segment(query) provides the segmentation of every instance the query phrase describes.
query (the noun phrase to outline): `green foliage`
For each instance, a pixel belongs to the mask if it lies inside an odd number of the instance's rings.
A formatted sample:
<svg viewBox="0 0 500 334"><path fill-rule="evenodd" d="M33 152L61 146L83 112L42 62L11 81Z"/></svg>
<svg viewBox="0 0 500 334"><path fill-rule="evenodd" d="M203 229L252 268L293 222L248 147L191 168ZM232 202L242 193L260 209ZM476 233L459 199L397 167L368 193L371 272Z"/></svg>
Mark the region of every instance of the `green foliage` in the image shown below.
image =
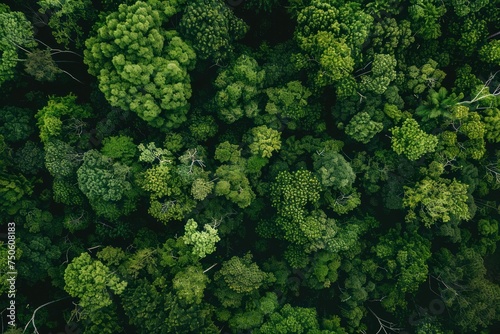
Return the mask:
<svg viewBox="0 0 500 334"><path fill-rule="evenodd" d="M217 123L215 121L214 117L207 115L203 116L193 115L190 117L190 121L189 130L191 135L198 141L204 141L212 137L217 133L218 129Z"/></svg>
<svg viewBox="0 0 500 334"><path fill-rule="evenodd" d="M39 332L53 331L74 320L84 333L309 333L364 333L405 330L421 333L494 333L500 319L499 243L500 140L499 1L475 0L147 0L38 0L29 5L27 0L15 0L12 9L0 3L0 168L0 254L0 293L9 292L8 271L16 271L16 324L36 325ZM8 307L8 300L0 298L0 310ZM69 81L74 74L81 82Z"/></svg>
<svg viewBox="0 0 500 334"><path fill-rule="evenodd" d="M238 145L236 145L232 144L227 141L224 141L217 146L215 152L214 158L223 163L226 162L237 163L240 159L241 154L241 150Z"/></svg>
<svg viewBox="0 0 500 334"><path fill-rule="evenodd" d="M217 234L217 230L211 226L207 224L204 225L204 231L197 231L198 224L193 219L189 219L185 226L184 242L188 245L192 245L193 247L192 253L196 255L201 259L212 253L216 250L215 244L221 240Z"/></svg>
<svg viewBox="0 0 500 334"><path fill-rule="evenodd" d="M218 196L224 196L229 200L235 203L241 208L248 207L255 198L255 194L252 189L249 181L244 172L243 166L235 165L223 165L218 167L215 174L218 177L218 181L215 186L215 194Z"/></svg>
<svg viewBox="0 0 500 334"><path fill-rule="evenodd" d="M83 44L83 30L80 28L83 22L92 19L95 14L93 10L92 2L89 0L72 0L68 1L50 0L39 0L40 12L46 14L50 14L50 18L48 24L52 30L52 34L58 43L68 47L71 41L77 41L77 45Z"/></svg>
<svg viewBox="0 0 500 334"><path fill-rule="evenodd" d="M38 81L44 81L53 82L56 78L58 74L63 72L57 65L48 49L43 50L37 49L32 52L28 53L26 60L24 64L25 68L24 67L25 72L32 76Z"/></svg>
<svg viewBox="0 0 500 334"><path fill-rule="evenodd" d="M414 65L408 67L406 75L407 75L406 87L410 90L415 94L420 94L424 92L427 88L434 89L441 88L441 83L446 75L443 71L438 69L438 64L434 59L430 59L424 64L420 68ZM446 95L446 90L443 90L444 94Z"/></svg>
<svg viewBox="0 0 500 334"><path fill-rule="evenodd" d="M14 78L14 71L17 64L19 50L28 50L34 48L36 44L34 40L31 24L26 18L24 14L20 12L11 12L8 7L0 8L0 51L1 55L0 62L0 86L6 81Z"/></svg>
<svg viewBox="0 0 500 334"><path fill-rule="evenodd" d="M481 329L488 327L492 322L497 321L499 312L500 287L486 278L486 269L480 255L471 248L462 247L457 253L453 254L448 249L443 249L435 255L435 260L436 264L433 271L433 278L437 281L440 295L447 308L451 310L451 317L450 322L460 331L475 332Z"/></svg>
<svg viewBox="0 0 500 334"><path fill-rule="evenodd" d="M388 233L380 238L378 243L372 249L379 267L385 269L385 273L391 281L396 280L395 284L391 283L386 287L380 287L381 290L386 290L382 293L387 293L387 297L382 300L382 306L391 312L395 311L397 307L406 307L405 295L416 292L418 288L428 277L428 269L427 262L431 255L430 243L418 234L403 233L399 230L395 229L391 229Z"/></svg>
<svg viewBox="0 0 500 334"><path fill-rule="evenodd" d="M48 236L42 236L35 234L33 234L30 239L29 243L19 242L19 250L21 254L17 268L20 277L30 277L34 283L48 278L49 272L57 262L61 256L62 252L59 245L54 245Z"/></svg>
<svg viewBox="0 0 500 334"><path fill-rule="evenodd" d="M377 94L383 94L387 89L390 83L396 79L396 73L395 68L397 63L393 55L385 54L375 54L374 59L372 65L371 76L363 75L361 84L364 89L369 92L373 92Z"/></svg>
<svg viewBox="0 0 500 334"><path fill-rule="evenodd" d="M84 201L84 196L80 189L75 186L76 180L73 180L73 178L55 177L52 185L53 197L54 201L58 203L62 203L68 205L81 205Z"/></svg>
<svg viewBox="0 0 500 334"><path fill-rule="evenodd" d="M30 175L34 175L38 173L43 166L44 160L44 155L43 151L40 146L36 144L32 141L26 141L24 145L19 149L15 153L14 160L19 169L22 173Z"/></svg>
<svg viewBox="0 0 500 334"><path fill-rule="evenodd" d="M34 125L32 121L33 115L29 109L10 106L0 108L0 134L3 135L6 142L14 142L23 141L27 139L34 131Z"/></svg>
<svg viewBox="0 0 500 334"><path fill-rule="evenodd" d="M5 173L0 170L0 212L5 213L3 214L13 215L20 209L21 201L24 197L33 193L33 184L27 179L21 175L10 175Z"/></svg>
<svg viewBox="0 0 500 334"><path fill-rule="evenodd" d="M260 156L263 158L270 158L273 151L278 151L281 147L281 133L264 125L255 127L250 130L252 141L249 145L250 150L252 154Z"/></svg>
<svg viewBox="0 0 500 334"><path fill-rule="evenodd" d="M104 139L102 143L103 147L102 146L101 152L103 155L128 165L134 161L137 150L136 146L133 142L133 138L126 136L115 136L109 137Z"/></svg>
<svg viewBox="0 0 500 334"><path fill-rule="evenodd" d="M162 27L162 15L159 11L148 4L140 1L130 6L120 5L118 11L107 16L105 22L97 31L97 35L86 40L85 62L89 67L89 73L98 77L99 87L111 105L135 112L142 119L152 126L166 130L180 126L186 119L188 100L191 96L190 78L187 71L194 67L195 59L195 52L173 31L165 31Z"/></svg>
<svg viewBox="0 0 500 334"><path fill-rule="evenodd" d="M489 108L484 110L482 114L482 121L484 125L485 133L485 139L492 143L496 143L500 142L500 109L496 108Z"/></svg>
<svg viewBox="0 0 500 334"><path fill-rule="evenodd" d="M488 63L490 63L496 65L500 65L500 41L498 40L491 40L480 49L479 53L482 60Z"/></svg>
<svg viewBox="0 0 500 334"><path fill-rule="evenodd" d="M184 38L190 42L200 59L212 59L217 62L228 58L233 51L233 42L243 38L248 29L244 21L234 15L233 11L229 8L220 0L198 0L189 2L179 23L179 30Z"/></svg>
<svg viewBox="0 0 500 334"><path fill-rule="evenodd" d="M83 157L71 146L67 143L57 139L48 141L45 145L45 165L50 174L56 177L68 177L72 176L81 163Z"/></svg>
<svg viewBox="0 0 500 334"><path fill-rule="evenodd" d="M209 280L199 267L190 266L183 271L179 272L174 278L172 282L173 283L173 287L178 297L183 303L188 304L200 304L202 300L205 287Z"/></svg>
<svg viewBox="0 0 500 334"><path fill-rule="evenodd" d="M77 172L78 186L88 199L97 214L105 217L109 219L116 219L121 215L126 215L135 209L135 203L136 193L132 189L132 184L130 167L117 162L113 162L111 158L103 155L95 150L90 150L83 155L83 162Z"/></svg>
<svg viewBox="0 0 500 334"><path fill-rule="evenodd" d="M289 304L285 304L279 311L271 314L269 318L255 333L260 334L267 334L274 333L279 334L292 333L303 334L308 333L329 334L333 334L334 332L327 330L321 330L320 327L316 310L312 308L297 307L293 307Z"/></svg>
<svg viewBox="0 0 500 334"><path fill-rule="evenodd" d="M406 20L402 20L398 21L394 18L390 17L385 17L379 21L374 23L373 30L373 34L371 37L371 43L375 53L386 54L400 51L408 48L415 40L410 26L410 22ZM386 10L390 10L388 7ZM387 3L389 2L383 1Z"/></svg>
<svg viewBox="0 0 500 334"><path fill-rule="evenodd" d="M421 37L424 39L435 39L441 36L441 27L438 20L447 12L444 4L433 0L429 1L419 0L410 0L411 5L408 10L412 24L412 30L416 32Z"/></svg>
<svg viewBox="0 0 500 334"><path fill-rule="evenodd" d="M262 271L255 262L252 261L252 255L249 253L242 257L233 257L222 264L222 268L216 274L215 279L222 279L230 289L237 293L244 294L249 293L256 290L270 278L270 275Z"/></svg>
<svg viewBox="0 0 500 334"><path fill-rule="evenodd" d="M445 2L450 3L454 10L456 15L462 17L479 11L488 4L488 0L475 0L471 1L457 0L449 0Z"/></svg>
<svg viewBox="0 0 500 334"><path fill-rule="evenodd" d="M191 193L194 199L199 200L204 200L212 191L214 187L214 183L215 182L200 178L198 178L193 181L191 189Z"/></svg>
<svg viewBox="0 0 500 334"><path fill-rule="evenodd" d="M283 230L283 235L277 236L294 243L303 244L308 240L304 232L308 230L311 222L307 221L308 204L316 204L320 197L320 182L312 172L302 169L295 172L281 171L271 185L271 205L277 209L278 217L275 222Z"/></svg>
<svg viewBox="0 0 500 334"><path fill-rule="evenodd" d="M287 83L286 87L276 88L267 88L266 93L269 99L264 110L273 115L278 114L282 117L288 128L293 129L297 128L298 124L298 121L307 116L308 112L308 99L311 95L311 92L298 81L292 81Z"/></svg>
<svg viewBox="0 0 500 334"><path fill-rule="evenodd" d="M488 31L487 24L485 20L475 18L471 16L472 17L467 17L459 24L456 22L450 26L450 30L456 35L458 35L456 39L456 46L454 45L458 50L461 53L467 56L471 56L477 50L479 45L483 45L484 41L488 35Z"/></svg>
<svg viewBox="0 0 500 334"><path fill-rule="evenodd" d="M332 187L335 189L345 189L350 187L355 180L356 176L353 171L351 166L340 153L332 151L328 151L324 152L319 152L313 156L314 162L314 168L318 176L321 183L324 187Z"/></svg>
<svg viewBox="0 0 500 334"><path fill-rule="evenodd" d="M159 166L164 166L170 164L173 158L172 153L167 149L161 148L157 148L155 142L151 142L146 145L140 143L137 147L141 153L139 159L139 160L147 163L151 163L158 162Z"/></svg>
<svg viewBox="0 0 500 334"><path fill-rule="evenodd" d="M360 142L366 144L378 133L383 130L383 124L378 122L373 121L370 116L367 112L360 112L355 115L350 121L347 125L345 129L347 135Z"/></svg>
<svg viewBox="0 0 500 334"><path fill-rule="evenodd" d="M121 294L127 286L127 282L122 280L106 266L101 261L92 259L88 253L82 253L81 255L73 259L66 269L64 274L65 286L64 288L71 296L79 298L79 306L84 307L89 313L94 313L105 307L112 305L110 291L117 295Z"/></svg>
<svg viewBox="0 0 500 334"><path fill-rule="evenodd" d="M403 201L403 205L410 209L406 217L410 221L417 218L423 222L425 226L429 227L435 223L440 222L445 223L450 222L451 219L466 220L470 219L470 213L467 203L467 190L468 186L454 179L453 181L444 179L434 180L425 178L413 187L405 187L405 191Z"/></svg>
<svg viewBox="0 0 500 334"><path fill-rule="evenodd" d="M67 134L71 134L70 129L65 126L71 124L71 121L77 119L81 120L91 116L91 108L87 105L81 105L76 103L76 95L70 94L64 97L50 96L46 106L44 107L35 115L40 132L40 138L45 145L50 139L61 137L63 133ZM81 129L75 128L77 135L80 130Z"/></svg>
<svg viewBox="0 0 500 334"><path fill-rule="evenodd" d="M438 140L436 136L428 134L421 130L417 121L411 118L407 118L403 123L401 127L395 127L390 130L393 136L391 141L393 150L399 154L404 154L408 159L413 161L418 159L425 154L433 152L438 144Z"/></svg>
<svg viewBox="0 0 500 334"><path fill-rule="evenodd" d="M293 60L299 69L312 69L311 78L317 86L322 87L341 80L349 76L353 71L355 62L353 58L365 41L368 36L370 28L373 22L373 18L361 10L361 6L353 2L337 7L329 2L320 0L312 0L309 6L303 8L297 15L297 27L295 31L295 38L299 46L306 55L299 55Z"/></svg>
<svg viewBox="0 0 500 334"><path fill-rule="evenodd" d="M256 60L249 56L244 55L239 57L226 68L219 73L214 83L217 90L214 101L216 106L219 118L230 125L244 116L251 117L255 117L259 110L258 101L258 96L263 86L265 72L261 70Z"/></svg>

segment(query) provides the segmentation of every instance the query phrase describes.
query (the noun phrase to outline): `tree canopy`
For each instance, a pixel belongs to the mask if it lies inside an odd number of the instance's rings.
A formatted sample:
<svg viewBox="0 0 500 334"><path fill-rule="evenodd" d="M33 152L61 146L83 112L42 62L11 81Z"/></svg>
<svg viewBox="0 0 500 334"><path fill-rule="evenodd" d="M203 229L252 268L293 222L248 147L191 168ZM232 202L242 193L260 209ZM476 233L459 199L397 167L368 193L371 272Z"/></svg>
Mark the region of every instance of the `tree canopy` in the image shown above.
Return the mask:
<svg viewBox="0 0 500 334"><path fill-rule="evenodd" d="M4 333L200 333L204 334L281 333L337 334L372 333L500 333L500 0L14 0L0 6L0 311Z"/></svg>

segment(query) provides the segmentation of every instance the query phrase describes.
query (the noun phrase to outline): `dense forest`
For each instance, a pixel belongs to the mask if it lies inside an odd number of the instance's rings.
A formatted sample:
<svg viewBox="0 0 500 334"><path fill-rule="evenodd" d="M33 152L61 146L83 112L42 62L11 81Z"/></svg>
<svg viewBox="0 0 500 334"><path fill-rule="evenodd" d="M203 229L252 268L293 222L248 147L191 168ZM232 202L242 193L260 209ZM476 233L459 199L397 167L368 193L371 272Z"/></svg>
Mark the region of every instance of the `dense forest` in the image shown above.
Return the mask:
<svg viewBox="0 0 500 334"><path fill-rule="evenodd" d="M412 333L425 334L500 333L500 145L500 0L37 0L12 0L0 5L0 304L2 333L80 334L227 333L283 334Z"/></svg>

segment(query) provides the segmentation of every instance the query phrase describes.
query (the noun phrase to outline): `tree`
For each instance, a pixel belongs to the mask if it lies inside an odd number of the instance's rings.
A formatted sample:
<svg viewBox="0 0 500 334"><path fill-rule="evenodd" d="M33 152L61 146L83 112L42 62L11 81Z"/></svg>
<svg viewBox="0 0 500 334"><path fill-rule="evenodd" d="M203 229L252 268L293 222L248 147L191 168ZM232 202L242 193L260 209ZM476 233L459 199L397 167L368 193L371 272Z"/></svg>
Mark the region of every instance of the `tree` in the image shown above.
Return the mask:
<svg viewBox="0 0 500 334"><path fill-rule="evenodd" d="M461 0L448 0L445 2L448 2L453 8L457 16L462 17L466 16L468 15L479 11L488 4L488 1L482 0L472 0L474 1L465 2Z"/></svg>
<svg viewBox="0 0 500 334"><path fill-rule="evenodd" d="M7 161L3 156L0 160L0 204L0 212L9 215L13 215L21 208L21 202L24 197L32 194L34 186L27 178L22 175L11 174L7 172L7 170L1 163ZM2 134L0 137L0 155L6 149L2 148L4 143Z"/></svg>
<svg viewBox="0 0 500 334"><path fill-rule="evenodd" d="M94 19L95 13L91 0L72 0L68 1L52 0L39 0L40 12L46 14L50 14L50 18L48 24L52 30L52 34L58 43L68 47L71 41L76 41L77 46L83 45L83 32L85 31L80 28L84 22Z"/></svg>
<svg viewBox="0 0 500 334"><path fill-rule="evenodd" d="M356 176L351 166L340 153L332 151L327 151L325 152L319 152L313 156L314 162L314 168L317 176L318 176L321 183L325 188L331 187L337 190L350 188L355 180Z"/></svg>
<svg viewBox="0 0 500 334"><path fill-rule="evenodd" d="M217 90L214 101L220 119L229 124L233 123L244 116L250 117L255 117L259 111L258 100L258 96L261 92L265 76L265 72L260 68L256 60L250 56L242 55L235 60L226 68L220 71L214 83Z"/></svg>
<svg viewBox="0 0 500 334"><path fill-rule="evenodd" d="M214 182L203 178L198 178L193 181L191 189L191 193L194 199L199 200L203 200L211 193L214 188Z"/></svg>
<svg viewBox="0 0 500 334"><path fill-rule="evenodd" d="M410 22L406 20L397 20L392 17L383 17L381 20L374 22L373 29L373 34L370 38L374 54L378 53L383 54L390 54L394 53L397 54L410 46L415 40L410 26ZM391 4L385 2L389 6L384 10L388 11L397 9L398 5L395 5L394 8L389 8ZM379 0L375 2L382 3ZM394 0L398 2L401 0Z"/></svg>
<svg viewBox="0 0 500 334"><path fill-rule="evenodd" d="M82 127L78 126L74 127L75 123L81 123L75 121L84 119L90 117L92 111L89 105L81 105L76 103L76 95L71 93L65 97L50 96L46 106L39 110L35 116L40 132L40 138L45 145L50 139L63 139L71 143L78 141L84 124L82 124Z"/></svg>
<svg viewBox="0 0 500 334"><path fill-rule="evenodd" d="M434 152L438 143L438 140L436 136L428 134L421 130L417 121L412 118L406 118L401 127L395 127L390 130L393 136L391 137L392 148L396 153L405 155L409 160L413 161L418 159L425 154L428 153Z"/></svg>
<svg viewBox="0 0 500 334"><path fill-rule="evenodd" d="M55 177L65 177L65 178L73 176L83 159L83 155L79 153L71 146L67 143L57 139L49 140L45 145L45 166L51 175Z"/></svg>
<svg viewBox="0 0 500 334"><path fill-rule="evenodd" d="M255 331L258 334L266 334L275 333L279 334L292 333L303 334L307 333L330 334L337 333L329 330L321 330L320 327L316 310L312 308L297 307L293 307L289 304L285 304L279 311L271 314L268 319L259 329Z"/></svg>
<svg viewBox="0 0 500 334"><path fill-rule="evenodd" d="M361 85L364 90L378 94L383 94L387 89L390 83L396 79L396 73L395 68L397 63L395 57L389 54L375 54L372 64L371 76L363 75L361 78Z"/></svg>
<svg viewBox="0 0 500 334"><path fill-rule="evenodd" d="M470 214L467 202L468 198L467 193L467 185L455 180L440 179L436 180L425 178L413 187L404 187L405 191L403 201L403 205L410 209L406 217L408 221L418 219L423 222L427 228L439 221L443 223L450 222L451 219L466 220L470 219Z"/></svg>
<svg viewBox="0 0 500 334"><path fill-rule="evenodd" d="M500 108L488 108L482 112L481 119L485 129L485 139L492 143L496 143L500 142Z"/></svg>
<svg viewBox="0 0 500 334"><path fill-rule="evenodd" d="M297 14L297 27L295 31L295 38L299 46L304 53L295 57L294 61L298 69L310 69L314 71L309 75L317 87L322 87L342 80L348 77L353 71L357 54L368 36L370 28L373 22L373 18L361 10L361 6L353 2L337 6L326 1L314 0Z"/></svg>
<svg viewBox="0 0 500 334"><path fill-rule="evenodd" d="M133 188L133 182L131 172L129 167L118 162L113 162L110 158L103 155L95 150L90 150L83 155L83 162L77 172L78 186L88 199L97 214L107 218L116 220L119 216L128 214L135 209L135 202L137 197L137 193Z"/></svg>
<svg viewBox="0 0 500 334"><path fill-rule="evenodd" d="M485 276L486 270L482 257L471 248L461 247L458 252L453 253L445 247L433 256L433 267L431 273L432 282L437 285L437 292L450 312L451 318L448 326L455 328L459 331L476 331L489 326L492 322L497 321L499 314L500 287L492 282Z"/></svg>
<svg viewBox="0 0 500 334"><path fill-rule="evenodd" d="M33 115L31 110L25 108L21 108L10 106L7 106L0 108L0 134L2 134L7 142L18 142L26 140L30 135L34 132Z"/></svg>
<svg viewBox="0 0 500 334"><path fill-rule="evenodd" d="M281 147L281 133L264 125L255 127L250 130L251 140L249 147L252 154L257 155L263 158L270 158L273 151L278 151Z"/></svg>
<svg viewBox="0 0 500 334"><path fill-rule="evenodd" d="M309 108L308 103L308 99L312 94L310 90L303 86L300 81L290 81L283 87L275 87L266 89L266 93L268 97L268 101L265 108L266 112L272 115L279 115L288 128L294 130L300 125L299 121L305 118L308 114Z"/></svg>
<svg viewBox="0 0 500 334"><path fill-rule="evenodd" d="M163 20L162 14L150 5L140 1L130 6L120 5L118 11L107 16L105 22L97 31L97 35L87 39L84 62L89 66L89 73L97 77L99 81L99 87L111 105L135 112L151 126L165 130L178 127L185 121L188 107L188 100L191 96L190 80L188 70L193 69L196 57L194 51L178 35L175 31L166 31L162 28Z"/></svg>
<svg viewBox="0 0 500 334"><path fill-rule="evenodd" d="M380 237L378 243L372 247L372 251L375 255L374 260L377 264L379 268L383 268L382 272L386 277L385 283L377 284L377 293L383 297L381 304L388 311L393 312L399 307L406 308L406 295L415 293L419 287L428 277L428 270L427 261L431 257L430 242L416 233L407 232L403 232L400 225L392 229L386 234Z"/></svg>
<svg viewBox="0 0 500 334"><path fill-rule="evenodd" d="M22 173L30 175L34 175L38 173L43 167L44 163L44 154L43 150L39 145L32 141L28 140L21 148L16 151L14 158L19 169Z"/></svg>
<svg viewBox="0 0 500 334"><path fill-rule="evenodd" d="M285 171L281 171L271 185L270 191L271 205L277 209L278 216L276 223L282 231L283 235L276 236L285 239L293 243L303 244L308 240L302 231L307 231L308 227L306 218L308 211L308 204L315 205L319 199L321 186L319 181L313 173L305 169L301 169L292 173ZM303 224L303 228L297 228Z"/></svg>
<svg viewBox="0 0 500 334"><path fill-rule="evenodd" d="M215 245L220 239L215 228L207 224L204 225L204 231L197 231L198 223L192 219L189 219L185 226L184 242L188 245L192 245L193 247L192 253L196 255L201 259L212 253L216 250Z"/></svg>
<svg viewBox="0 0 500 334"><path fill-rule="evenodd" d="M216 281L222 279L230 289L237 293L246 294L258 289L258 288L269 280L271 276L261 270L256 263L252 261L252 255L249 253L242 257L233 257L222 264L222 267L215 276Z"/></svg>
<svg viewBox="0 0 500 334"><path fill-rule="evenodd" d="M38 81L45 81L52 82L56 80L57 74L65 72L59 68L56 63L52 57L51 51L48 49L43 50L37 49L27 54L27 57L24 64L25 66L25 72L34 77Z"/></svg>
<svg viewBox="0 0 500 334"><path fill-rule="evenodd" d="M230 142L226 141L224 141L217 146L215 152L215 159L223 163L228 162L233 163L231 164L236 164L240 161L241 155L241 150L238 145L231 144Z"/></svg>
<svg viewBox="0 0 500 334"><path fill-rule="evenodd" d="M499 57L500 49L500 41L498 40L491 40L480 49L479 53L482 60L488 63L494 64L496 65L500 65L500 55Z"/></svg>
<svg viewBox="0 0 500 334"><path fill-rule="evenodd" d="M227 59L233 50L233 42L243 38L248 29L244 21L234 15L233 11L221 1L217 0L198 0L189 3L185 8L183 15L179 23L179 31L186 40L190 42L194 49L200 59L211 59L217 62Z"/></svg>
<svg viewBox="0 0 500 334"><path fill-rule="evenodd" d="M26 52L35 47L36 43L33 36L32 26L23 13L15 11L15 12L10 11L9 7L3 4L0 8L0 50L1 54L0 63L0 86L6 81L14 78L14 71L18 61L18 50Z"/></svg>
<svg viewBox="0 0 500 334"><path fill-rule="evenodd" d="M438 20L445 14L446 10L444 3L438 3L434 1L415 0L411 0L411 5L408 9L413 29L419 36L425 39L437 39L441 34L441 27Z"/></svg>
<svg viewBox="0 0 500 334"><path fill-rule="evenodd" d="M135 159L137 151L137 146L133 142L133 138L126 136L120 135L122 136L114 136L105 138L102 143L103 147L102 146L101 152L103 155L116 160L126 165L130 165Z"/></svg>
<svg viewBox="0 0 500 334"><path fill-rule="evenodd" d="M383 124L378 122L373 121L370 116L367 112L360 112L355 115L350 121L345 128L346 134L350 136L357 141L366 144L378 133L383 130Z"/></svg>
<svg viewBox="0 0 500 334"><path fill-rule="evenodd" d="M204 274L201 268L192 266L189 266L184 270L177 273L173 280L173 287L176 294L182 303L189 305L190 304L199 304L202 302L203 294L206 285L209 281L208 277Z"/></svg>
<svg viewBox="0 0 500 334"><path fill-rule="evenodd" d="M95 313L104 308L112 304L111 291L116 295L121 295L127 286L127 282L122 280L99 260L92 259L88 253L82 253L81 255L73 259L66 269L64 275L65 285L64 289L72 296L80 299L78 305L90 313Z"/></svg>
<svg viewBox="0 0 500 334"><path fill-rule="evenodd" d="M223 165L218 167L215 173L218 179L214 190L216 195L225 197L236 204L241 208L248 207L255 198L255 194L252 189L249 181L245 174L243 167L239 165Z"/></svg>

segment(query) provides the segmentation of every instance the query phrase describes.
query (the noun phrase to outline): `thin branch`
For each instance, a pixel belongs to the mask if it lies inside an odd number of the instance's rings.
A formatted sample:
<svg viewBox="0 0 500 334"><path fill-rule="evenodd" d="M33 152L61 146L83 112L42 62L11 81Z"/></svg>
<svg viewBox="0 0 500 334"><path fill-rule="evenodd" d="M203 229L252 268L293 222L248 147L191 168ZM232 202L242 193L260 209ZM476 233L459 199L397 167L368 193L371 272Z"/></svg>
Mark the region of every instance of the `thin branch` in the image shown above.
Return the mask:
<svg viewBox="0 0 500 334"><path fill-rule="evenodd" d="M473 99L469 101L466 101L458 102L457 105L467 104L471 104L479 101L486 98L490 97L499 96L500 94L500 85L497 86L493 92L485 95L481 94L486 90L490 88L489 86L495 77L500 71L500 70L489 76L491 77L489 77L483 86Z"/></svg>
<svg viewBox="0 0 500 334"><path fill-rule="evenodd" d="M69 76L76 81L82 84L84 83L74 77L73 75L68 72L64 70L60 69L60 71L61 71Z"/></svg>
<svg viewBox="0 0 500 334"><path fill-rule="evenodd" d="M30 323L32 323L33 326L36 334L39 334L37 327L36 329L35 320L35 316L37 311L42 308L53 303L69 298L70 297L64 297L62 298L48 302L40 306L34 310L32 317L31 317L29 322L26 325L23 331L23 333L25 332Z"/></svg>
<svg viewBox="0 0 500 334"><path fill-rule="evenodd" d="M204 273L208 272L210 270L218 264L219 263L216 263L214 264L202 272Z"/></svg>

